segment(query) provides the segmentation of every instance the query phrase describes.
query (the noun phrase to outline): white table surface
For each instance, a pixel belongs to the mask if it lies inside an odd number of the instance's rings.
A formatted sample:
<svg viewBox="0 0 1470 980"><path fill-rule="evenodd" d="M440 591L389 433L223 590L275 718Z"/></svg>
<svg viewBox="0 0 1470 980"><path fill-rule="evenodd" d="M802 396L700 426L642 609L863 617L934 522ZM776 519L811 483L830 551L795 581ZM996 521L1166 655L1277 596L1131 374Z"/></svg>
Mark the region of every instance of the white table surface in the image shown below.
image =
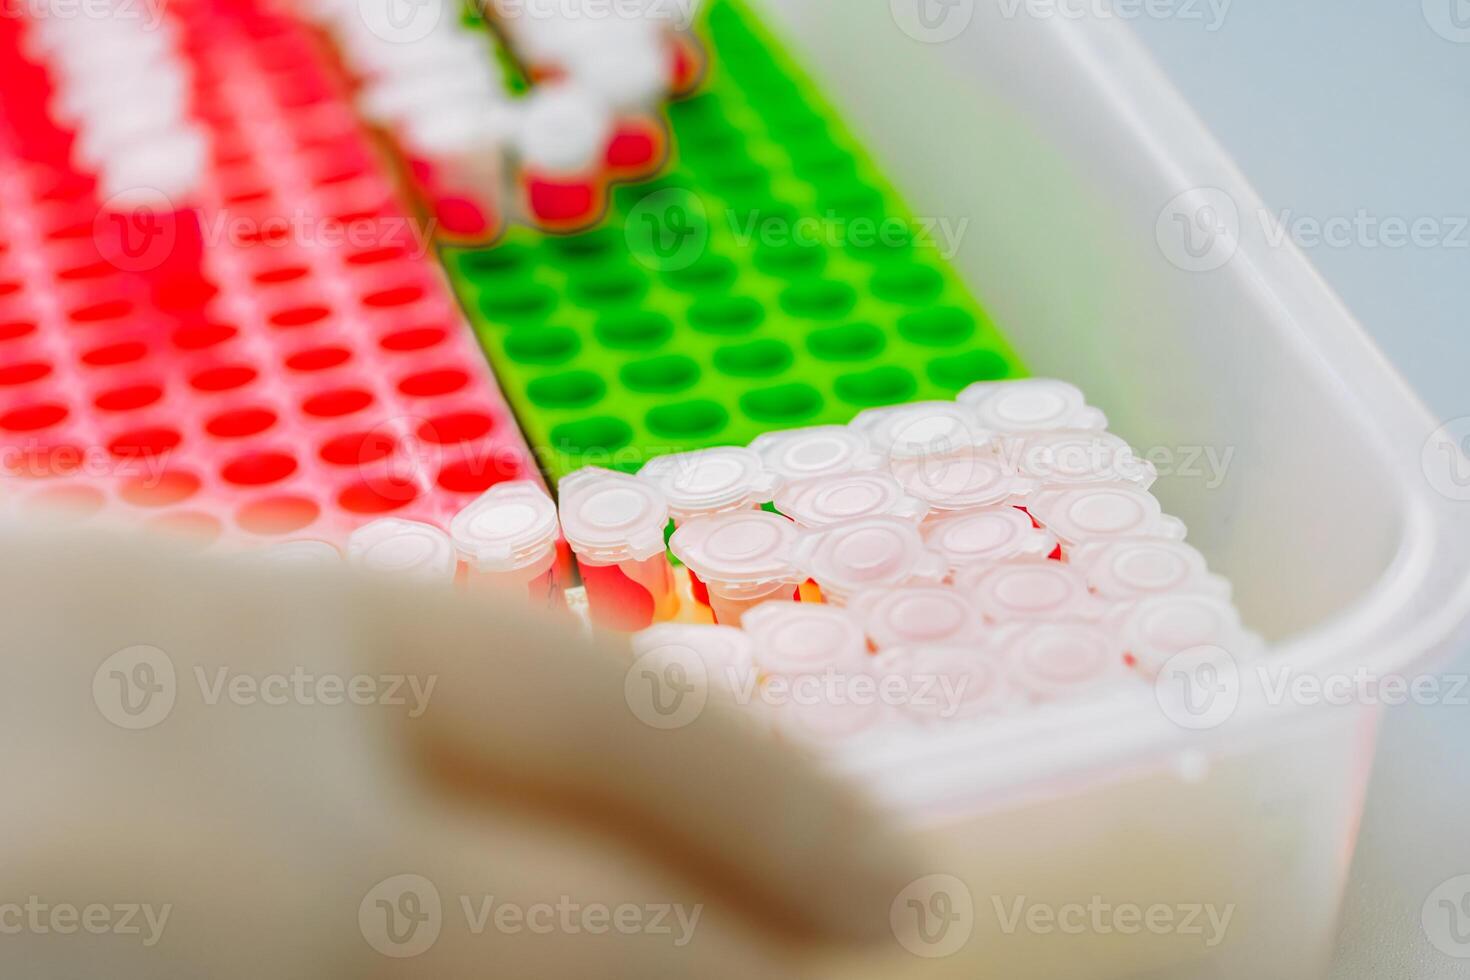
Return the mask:
<svg viewBox="0 0 1470 980"><path fill-rule="evenodd" d="M1134 20L1135 28L1279 217L1289 218L1308 254L1435 413L1444 420L1470 415L1470 0L1167 0ZM1470 959L1452 959L1430 944L1420 920L1426 897L1444 880L1470 873L1470 706L1392 708L1388 714L1345 908L1335 980L1463 980L1470 975ZM1392 220L1430 219L1419 244L1399 244ZM1312 245L1314 227L1330 225L1346 233ZM1470 649L1446 670L1470 672Z"/></svg>

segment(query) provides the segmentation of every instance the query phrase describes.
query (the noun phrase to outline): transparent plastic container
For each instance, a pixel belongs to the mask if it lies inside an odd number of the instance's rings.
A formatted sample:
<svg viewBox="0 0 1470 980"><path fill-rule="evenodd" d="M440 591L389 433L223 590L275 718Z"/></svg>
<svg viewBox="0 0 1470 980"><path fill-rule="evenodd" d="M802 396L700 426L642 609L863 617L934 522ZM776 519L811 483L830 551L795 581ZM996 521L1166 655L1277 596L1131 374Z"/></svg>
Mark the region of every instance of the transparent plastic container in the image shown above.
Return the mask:
<svg viewBox="0 0 1470 980"><path fill-rule="evenodd" d="M1071 555L1071 564L1084 572L1090 590L1103 599L1117 601L1134 601L1162 594L1199 594L1225 601L1232 599L1232 589L1228 580L1209 572L1203 555L1188 544L1171 540L1143 538L1122 540L1085 547Z"/></svg>
<svg viewBox="0 0 1470 980"><path fill-rule="evenodd" d="M768 719L779 735L798 742L831 745L880 727L891 720L891 707L878 698L873 663L862 628L843 610L822 604L769 602L745 612L743 625L750 638L762 679L755 711Z"/></svg>
<svg viewBox="0 0 1470 980"><path fill-rule="evenodd" d="M558 485L562 531L577 560L593 623L606 627L631 632L673 617L679 606L673 575L665 553L664 532L669 520L668 504L656 487L638 478L600 468L585 468L563 478Z"/></svg>
<svg viewBox="0 0 1470 980"><path fill-rule="evenodd" d="M751 637L746 631L728 626L673 623L661 623L633 635L630 640L634 657L647 658L660 664L676 664L697 674L693 681L703 680L738 693L753 685L757 672Z"/></svg>
<svg viewBox="0 0 1470 980"><path fill-rule="evenodd" d="M897 706L900 713L920 725L925 736L978 716L994 717L1018 710L1024 705L1019 692L1012 686L1000 661L977 651L973 646L945 645L916 645L882 652L875 658L873 670L883 676L900 678L905 681L904 689L912 693ZM949 697L940 696L941 684L954 694ZM936 692L932 698L920 695L926 689Z"/></svg>
<svg viewBox="0 0 1470 980"><path fill-rule="evenodd" d="M974 600L988 620L995 623L1042 619L1098 621L1107 613L1108 607L1089 591L1084 574L1072 567L1056 561L970 566L955 575L955 587Z"/></svg>
<svg viewBox="0 0 1470 980"><path fill-rule="evenodd" d="M718 447L710 449L660 456L645 463L638 476L658 487L668 501L670 513L677 525L692 519L757 507L770 501L778 483L777 477L765 469L761 456L751 449L743 447Z"/></svg>
<svg viewBox="0 0 1470 980"><path fill-rule="evenodd" d="M386 517L364 525L349 536L347 552L349 559L375 571L397 575L410 575L431 581L449 584L453 582L458 568L458 559L452 542L447 534L438 528L425 523Z"/></svg>
<svg viewBox="0 0 1470 980"><path fill-rule="evenodd" d="M529 481L513 481L495 485L456 515L450 523L449 533L465 569L467 587L528 591L533 601L543 604L551 602L558 585L555 581L560 530L556 506L540 484Z"/></svg>
<svg viewBox="0 0 1470 980"><path fill-rule="evenodd" d="M1036 480L1042 486L1058 488L1106 483L1127 483L1147 491L1157 479L1157 469L1151 462L1137 457L1127 442L1115 434L1101 431L1064 430L1032 434L1017 438L1009 453L1013 454L1013 464L1019 474Z"/></svg>
<svg viewBox="0 0 1470 980"><path fill-rule="evenodd" d="M915 523L900 518L879 516L850 521L803 537L793 550L793 560L803 572L818 583L827 602L842 605L859 592L869 589L907 585L938 584L948 573L948 564L942 555L928 548Z"/></svg>
<svg viewBox="0 0 1470 980"><path fill-rule="evenodd" d="M851 426L866 435L873 450L886 456L898 459L922 458L993 446L996 435L978 423L972 411L959 403L934 401L898 405L866 410L855 417Z"/></svg>
<svg viewBox="0 0 1470 980"><path fill-rule="evenodd" d="M1271 239L1255 216L1269 211L1119 16L1018 16L1004 4L954 4L936 32L894 23L909 5L754 2L863 137L916 213L970 219L954 262L1034 374L1071 379L1131 445L1173 455L1151 491L1188 525L1190 542L1231 582L1246 624L1264 636L1271 668L1316 678L1356 672L1415 675L1470 640L1470 517L1439 427L1297 248ZM974 900L975 928L948 958L866 954L836 974L1114 980L1216 977L1309 980L1326 976L1382 707L1279 704L1246 685L1226 722L1199 730L1175 723L1148 684L1099 697L1043 705L1000 723L861 739L834 752L831 765L922 834L933 871L957 877ZM1107 901L1234 905L1225 939L1207 948L1197 936L1039 934L997 925L990 897L1085 903L1095 894ZM1241 217L1194 263L1181 233L1211 204Z"/></svg>
<svg viewBox="0 0 1470 980"><path fill-rule="evenodd" d="M888 468L908 493L929 505L936 514L969 511L979 508L1020 502L1039 485L1036 480L1018 474L1001 455L987 448L972 448L936 455L917 455L909 457L893 457Z"/></svg>
<svg viewBox="0 0 1470 980"><path fill-rule="evenodd" d="M1006 505L982 509L929 522L923 531L926 543L945 557L952 573L970 565L1031 559L1044 560L1058 553L1058 540L1049 530L1037 527L1026 512L1016 507Z"/></svg>
<svg viewBox="0 0 1470 980"><path fill-rule="evenodd" d="M909 495L894 477L884 472L860 472L810 478L785 484L775 493L774 504L778 511L804 528L819 529L866 516L883 515L919 522L929 514L929 505Z"/></svg>
<svg viewBox="0 0 1470 980"><path fill-rule="evenodd" d="M742 625L751 642L756 663L763 676L796 676L827 671L867 673L869 664L869 653L864 632L858 621L843 610L822 604L769 602L745 612Z"/></svg>
<svg viewBox="0 0 1470 980"><path fill-rule="evenodd" d="M244 557L253 560L265 561L274 565L310 567L339 565L344 557L336 546L324 541L316 540L297 540L278 543L256 551L246 553Z"/></svg>
<svg viewBox="0 0 1470 980"><path fill-rule="evenodd" d="M1016 690L1035 701L1043 702L1094 694L1101 688L1118 685L1138 685L1140 680L1136 672L1129 668L1121 643L1112 632L1100 626L1081 623L1046 623L1042 624L1012 624L994 632L989 638L989 655L999 658L1004 664L1007 677Z"/></svg>
<svg viewBox="0 0 1470 980"><path fill-rule="evenodd" d="M791 520L765 511L749 510L691 520L676 530L669 543L671 550L705 586L716 623L738 626L745 612L769 600L795 599L795 589L807 577L798 570L797 547L802 533Z"/></svg>
<svg viewBox="0 0 1470 980"><path fill-rule="evenodd" d="M1111 484L1062 490L1047 490L1027 499L1027 511L1056 535L1065 548L1069 548L1131 537L1156 537L1172 540L1183 540L1187 532L1186 526L1179 518L1163 513L1161 502L1150 493L1130 485Z"/></svg>
<svg viewBox="0 0 1470 980"><path fill-rule="evenodd" d="M961 392L957 400L972 410L978 423L994 431L1010 434L1047 432L1067 429L1100 430L1107 428L1107 418L1100 410L1088 405L1083 392L1073 384L1053 379L1033 379L1015 383L977 383Z"/></svg>
<svg viewBox="0 0 1470 980"><path fill-rule="evenodd" d="M1262 640L1245 628L1235 607L1227 601L1202 595L1168 595L1148 598L1126 607L1113 617L1112 628L1122 644L1128 659L1149 675L1158 674L1170 658L1187 651L1203 650L1207 654L1218 647L1237 660L1253 659L1265 649Z"/></svg>
<svg viewBox="0 0 1470 980"><path fill-rule="evenodd" d="M880 468L886 459L871 448L867 438L861 431L845 426L817 426L803 429L787 430L761 435L750 443L750 448L760 455L767 470L784 480L795 481L811 478Z"/></svg>
<svg viewBox="0 0 1470 980"><path fill-rule="evenodd" d="M975 647L983 643L989 630L980 606L961 590L947 586L910 587L894 589L880 589L861 593L849 602L848 608L862 625L872 645L879 650L895 647L923 645L951 645Z"/></svg>

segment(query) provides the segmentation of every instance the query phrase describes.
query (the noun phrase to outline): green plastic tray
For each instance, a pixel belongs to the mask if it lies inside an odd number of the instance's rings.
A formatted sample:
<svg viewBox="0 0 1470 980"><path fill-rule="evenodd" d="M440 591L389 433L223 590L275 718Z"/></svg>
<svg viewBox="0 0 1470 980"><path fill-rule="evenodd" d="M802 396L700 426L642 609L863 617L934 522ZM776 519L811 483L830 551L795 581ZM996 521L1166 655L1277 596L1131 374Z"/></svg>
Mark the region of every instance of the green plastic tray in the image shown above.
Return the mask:
<svg viewBox="0 0 1470 980"><path fill-rule="evenodd" d="M550 480L589 464L632 470L657 454L746 442L766 431L847 421L866 407L949 397L973 381L1023 376L1024 370L1008 345L941 256L942 237L928 237L816 89L737 0L713 0L701 27L712 65L701 92L668 108L677 150L667 173L653 182L617 187L606 223L591 231L562 237L518 228L491 249L443 249L447 269L495 370Z"/></svg>

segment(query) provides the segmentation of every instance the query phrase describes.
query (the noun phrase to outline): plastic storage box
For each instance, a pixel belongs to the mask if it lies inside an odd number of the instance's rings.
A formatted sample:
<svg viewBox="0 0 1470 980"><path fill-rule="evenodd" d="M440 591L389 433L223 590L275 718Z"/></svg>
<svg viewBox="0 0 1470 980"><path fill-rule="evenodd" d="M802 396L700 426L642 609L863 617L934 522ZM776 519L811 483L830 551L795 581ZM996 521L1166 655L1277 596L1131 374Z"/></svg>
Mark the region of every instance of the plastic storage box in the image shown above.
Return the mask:
<svg viewBox="0 0 1470 980"><path fill-rule="evenodd" d="M1470 506L1435 492L1424 449L1437 426L1303 257L1291 245L1273 246L1260 230L1260 201L1119 19L1030 14L1035 4L931 4L944 18L918 21L915 2L826 5L797 0L763 0L755 5L792 45L918 214L971 219L956 265L1035 374L1075 380L1136 448L1155 449L1162 476L1154 489L1216 569L1234 581L1245 618L1271 641L1270 677L1407 676L1433 667L1435 655L1466 639L1470 591ZM1370 703L1324 708L1268 696L1243 664L1229 717L1212 727L1185 727L1152 691L1041 711L1009 724L853 745L837 764L926 831L938 879L916 884L914 907L949 918L944 942L899 954L903 962L867 958L846 974L1029 977L1311 978L1326 972L1380 714ZM1181 931L1047 928L1009 920L1018 903L1056 910L1097 900L1113 904L1234 907L1219 943ZM1179 236L1210 205L1239 211L1239 233L1185 243Z"/></svg>

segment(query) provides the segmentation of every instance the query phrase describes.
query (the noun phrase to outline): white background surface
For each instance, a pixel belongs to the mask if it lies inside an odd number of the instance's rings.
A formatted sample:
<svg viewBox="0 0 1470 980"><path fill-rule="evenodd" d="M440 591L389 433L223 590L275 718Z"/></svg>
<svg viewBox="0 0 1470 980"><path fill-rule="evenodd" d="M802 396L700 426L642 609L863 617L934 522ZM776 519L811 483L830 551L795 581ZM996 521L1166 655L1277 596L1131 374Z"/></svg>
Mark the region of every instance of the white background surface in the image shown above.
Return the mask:
<svg viewBox="0 0 1470 980"><path fill-rule="evenodd" d="M1135 29L1262 195L1272 213L1298 232L1299 243L1439 418L1470 416L1470 23L1470 0L1169 0L1152 4L1133 2ZM1420 921L1425 898L1443 880L1470 873L1470 706L1443 705L1392 709L1388 714L1342 925L1340 954L1334 980L1463 980L1470 975L1470 960L1451 960L1428 943ZM1398 245L1392 218L1433 230L1418 243ZM1330 224L1345 234L1312 244L1313 228ZM1470 650L1446 671L1470 672Z"/></svg>

